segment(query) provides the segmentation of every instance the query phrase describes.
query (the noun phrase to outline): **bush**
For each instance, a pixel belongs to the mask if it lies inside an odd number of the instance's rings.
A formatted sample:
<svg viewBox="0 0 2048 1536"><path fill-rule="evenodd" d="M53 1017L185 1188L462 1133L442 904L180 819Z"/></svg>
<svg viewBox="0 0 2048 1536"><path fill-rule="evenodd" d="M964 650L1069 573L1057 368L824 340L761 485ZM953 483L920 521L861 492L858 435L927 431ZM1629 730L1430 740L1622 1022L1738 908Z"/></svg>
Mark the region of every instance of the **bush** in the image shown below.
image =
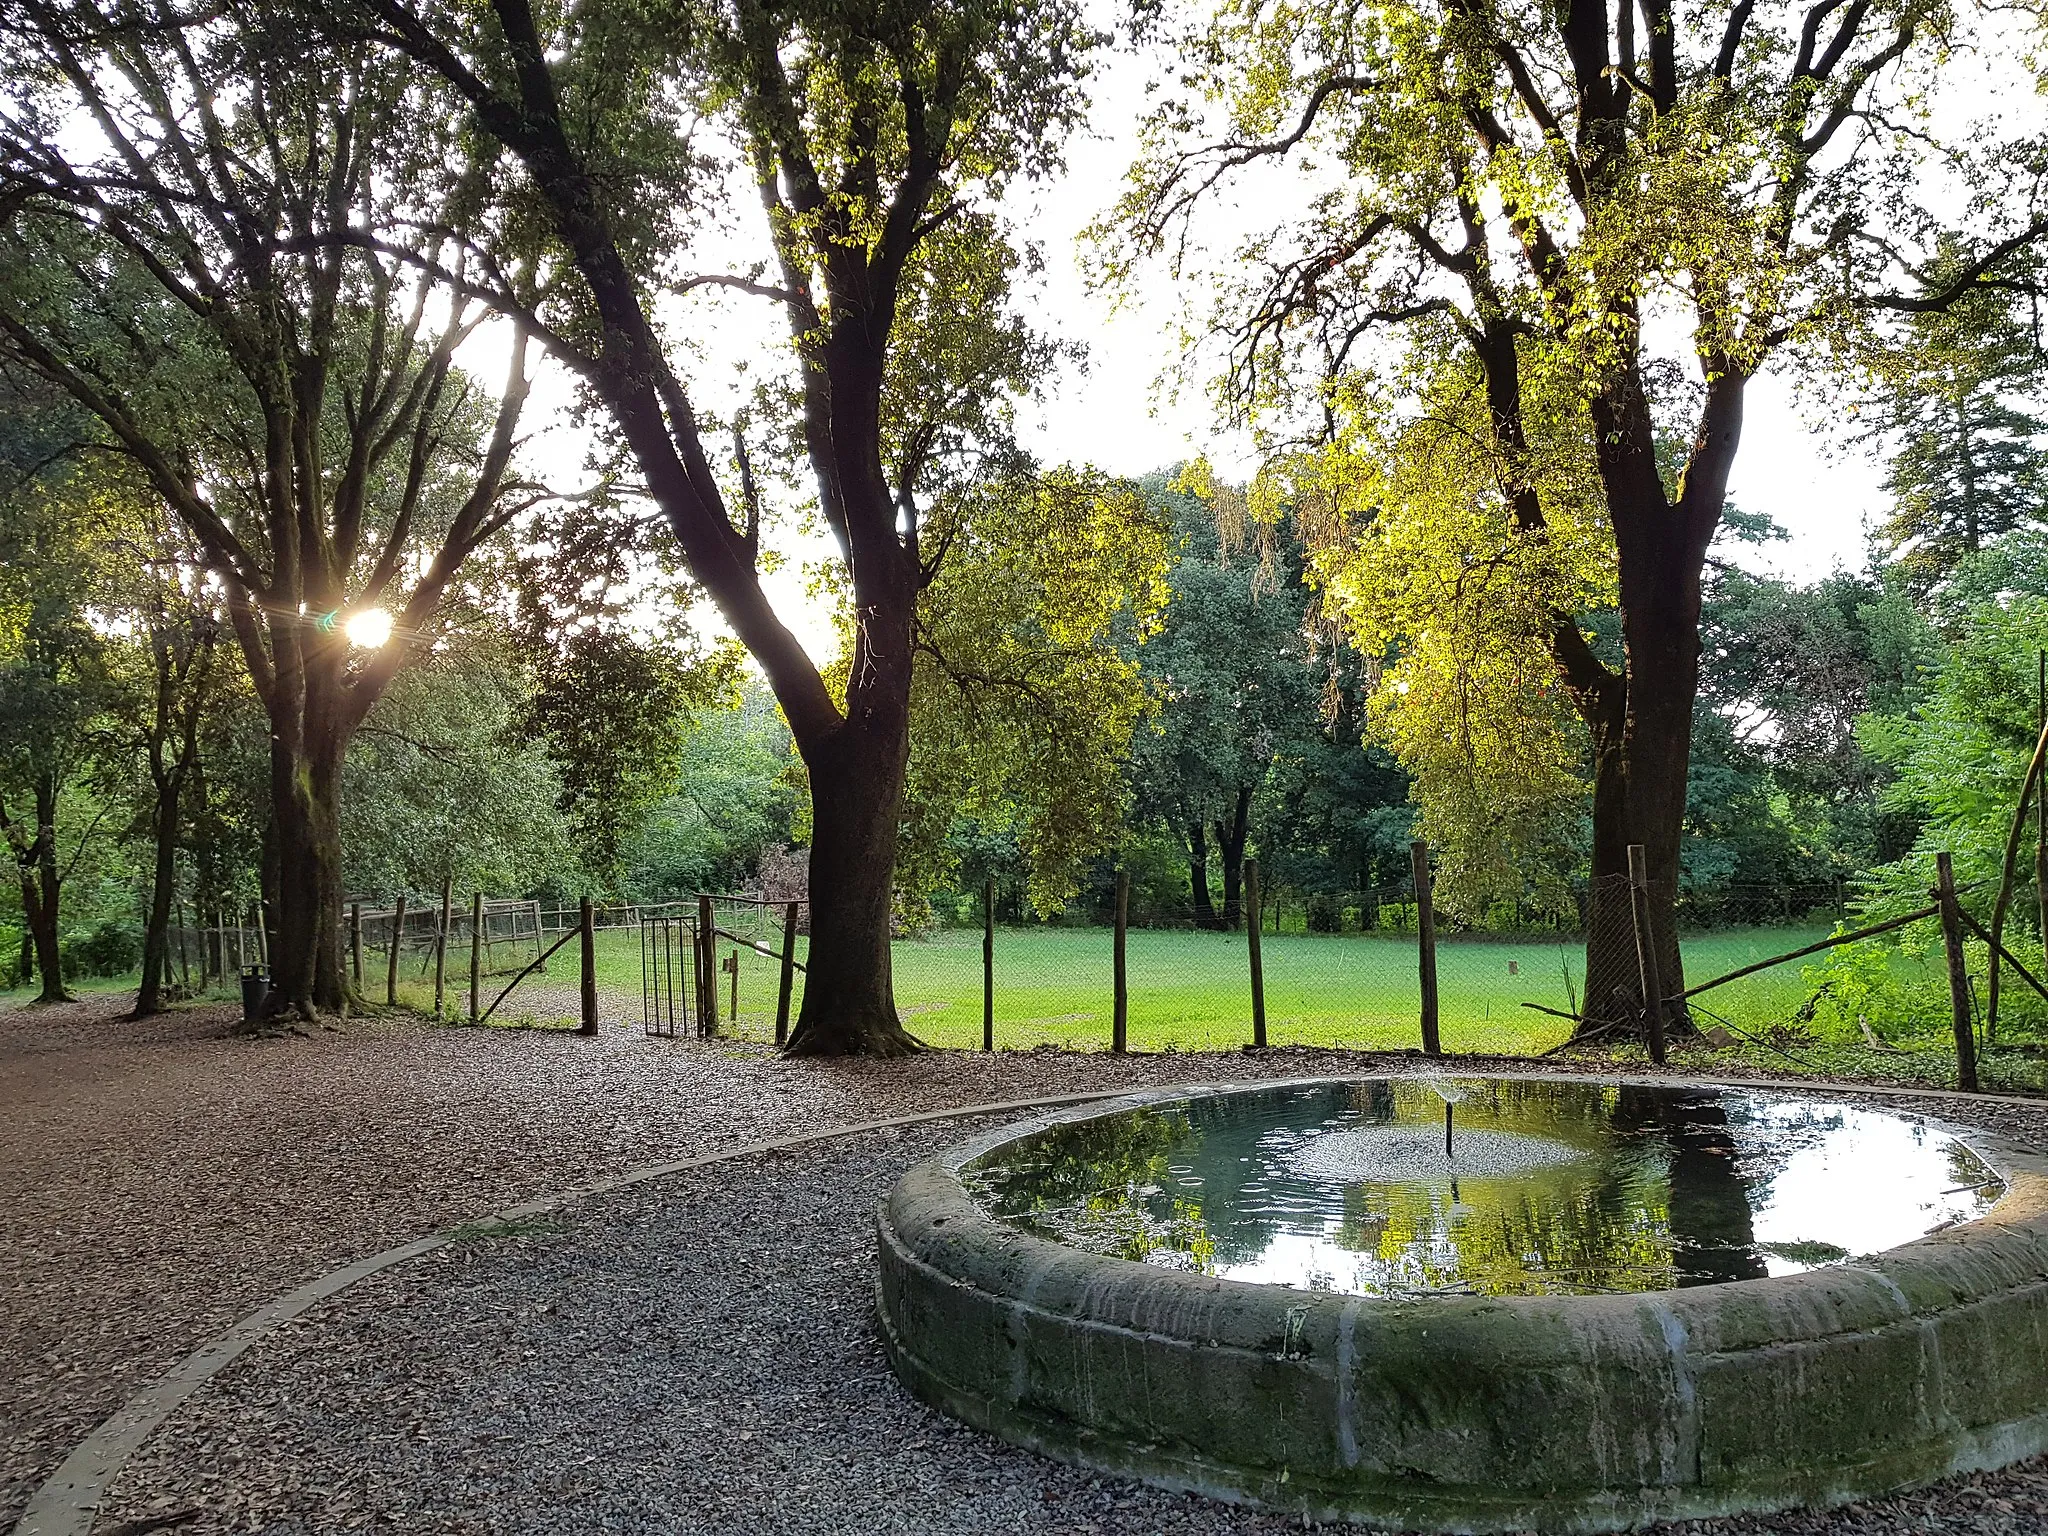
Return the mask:
<svg viewBox="0 0 2048 1536"><path fill-rule="evenodd" d="M142 940L139 931L126 924L110 920L100 923L84 936L67 938L61 946L63 969L67 978L117 976L138 968L142 958Z"/></svg>

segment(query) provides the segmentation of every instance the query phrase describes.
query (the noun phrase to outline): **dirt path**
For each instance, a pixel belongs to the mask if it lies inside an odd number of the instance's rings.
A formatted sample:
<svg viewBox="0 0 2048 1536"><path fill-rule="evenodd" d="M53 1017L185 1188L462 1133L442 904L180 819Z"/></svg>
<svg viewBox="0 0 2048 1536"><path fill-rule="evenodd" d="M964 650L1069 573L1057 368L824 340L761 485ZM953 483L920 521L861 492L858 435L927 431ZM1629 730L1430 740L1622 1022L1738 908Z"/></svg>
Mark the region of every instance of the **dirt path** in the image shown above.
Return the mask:
<svg viewBox="0 0 2048 1536"><path fill-rule="evenodd" d="M137 1023L120 1018L128 998L105 995L58 1007L0 1011L0 1532L9 1528L42 1478L127 1395L255 1306L347 1260L608 1172L811 1128L958 1104L1165 1081L1355 1069L1367 1058L1290 1052L1261 1062L1240 1055L1116 1058L1037 1052L994 1056L941 1053L897 1063L783 1062L752 1045L644 1040L636 1029L610 1027L594 1041L556 1032L435 1028L410 1019L357 1021L344 1028L262 1040L231 1034L232 1009L208 1006Z"/></svg>

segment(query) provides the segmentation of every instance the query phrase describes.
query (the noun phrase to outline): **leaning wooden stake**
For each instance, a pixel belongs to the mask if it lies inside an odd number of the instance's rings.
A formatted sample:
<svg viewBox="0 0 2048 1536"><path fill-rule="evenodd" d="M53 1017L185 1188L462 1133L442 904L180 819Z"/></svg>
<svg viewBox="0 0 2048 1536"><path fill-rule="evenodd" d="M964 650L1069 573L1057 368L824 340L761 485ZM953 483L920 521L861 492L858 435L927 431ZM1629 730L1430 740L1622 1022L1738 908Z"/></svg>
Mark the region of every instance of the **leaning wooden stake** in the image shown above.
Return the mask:
<svg viewBox="0 0 2048 1536"><path fill-rule="evenodd" d="M480 891L473 895L471 919L472 925L469 972L469 1018L472 1023L479 1021L482 947L483 897Z"/></svg>
<svg viewBox="0 0 2048 1536"><path fill-rule="evenodd" d="M1128 1009L1127 942L1129 902L1129 875L1127 870L1119 869L1116 876L1113 939L1113 1005L1112 1052L1123 1055L1128 1049Z"/></svg>
<svg viewBox="0 0 2048 1536"><path fill-rule="evenodd" d="M1650 920L1650 902L1646 850L1643 844L1629 844L1627 850L1632 920L1639 964L1639 980L1647 1024L1649 1053L1653 1063L1661 1065L1666 1061L1665 1019L1657 947Z"/></svg>
<svg viewBox="0 0 2048 1536"><path fill-rule="evenodd" d="M350 946L352 979L357 992L361 992L363 981L361 903L351 903L350 916Z"/></svg>
<svg viewBox="0 0 2048 1536"><path fill-rule="evenodd" d="M2035 869L2040 936L2043 948L2044 959L2048 959L2048 793L2037 798L2037 835ZM2048 649L2037 652L2037 726L2041 733L2048 734Z"/></svg>
<svg viewBox="0 0 2048 1536"><path fill-rule="evenodd" d="M1950 853L1943 851L1936 855L1937 877L1936 895L1941 909L1941 921L1951 994L1953 1028L1957 1054L1959 1086L1966 1091L1976 1091L1978 1084L1971 992L1966 968L1961 911L1956 894Z"/></svg>
<svg viewBox="0 0 2048 1536"><path fill-rule="evenodd" d="M434 966L434 1012L438 1019L443 1010L447 943L452 917L452 875L444 874L436 939Z"/></svg>
<svg viewBox="0 0 2048 1536"><path fill-rule="evenodd" d="M1439 1005L1432 894L1428 845L1424 840L1415 840L1411 846L1411 858L1418 919L1422 1046L1425 1053L1432 1056L1440 1055Z"/></svg>
<svg viewBox="0 0 2048 1536"><path fill-rule="evenodd" d="M1246 905L1248 949L1252 997L1252 1046L1262 1049L1267 1046L1267 1030L1261 944L1261 906L1258 862L1256 858L1246 858L1243 863L1244 899Z"/></svg>
<svg viewBox="0 0 2048 1536"><path fill-rule="evenodd" d="M983 981L982 1049L986 1052L992 1052L994 1043L993 1008L994 990L994 879L988 879L984 881Z"/></svg>
<svg viewBox="0 0 2048 1536"><path fill-rule="evenodd" d="M387 1006L395 1006L397 1002L397 983L406 909L406 896L402 893L396 898L388 956L387 985Z"/></svg>
<svg viewBox="0 0 2048 1536"><path fill-rule="evenodd" d="M598 1032L594 937L595 928L593 906L588 896L583 896L579 904L580 954L580 1034L595 1036ZM536 962L545 975L545 958Z"/></svg>
<svg viewBox="0 0 2048 1536"><path fill-rule="evenodd" d="M779 1046L787 1044L792 1003L796 940L798 935L800 903L793 901L788 903L785 910L775 1034L775 1043Z"/></svg>
<svg viewBox="0 0 2048 1536"><path fill-rule="evenodd" d="M2048 723L2044 723L2022 784L2004 850L2000 883L1994 902L1989 928L1993 938L2002 942L2004 921L2016 877L2017 857L2025 829L2030 801L2042 778L2044 767L2048 762ZM1995 1034L2000 1000L2000 972L1998 951L1994 948L1988 963L1987 1035Z"/></svg>

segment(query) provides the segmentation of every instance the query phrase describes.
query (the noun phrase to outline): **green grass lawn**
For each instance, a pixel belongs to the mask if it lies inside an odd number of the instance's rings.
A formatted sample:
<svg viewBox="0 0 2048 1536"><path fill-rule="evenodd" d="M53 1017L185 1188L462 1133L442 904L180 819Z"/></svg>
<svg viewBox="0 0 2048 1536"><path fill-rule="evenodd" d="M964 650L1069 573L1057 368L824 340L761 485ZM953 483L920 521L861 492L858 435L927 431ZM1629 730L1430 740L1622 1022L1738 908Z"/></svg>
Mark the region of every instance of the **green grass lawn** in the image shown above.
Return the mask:
<svg viewBox="0 0 2048 1536"><path fill-rule="evenodd" d="M1420 993L1414 936L1392 933L1366 936L1263 936L1269 1042L1385 1049L1419 1046ZM1441 1039L1447 1051L1533 1054L1564 1040L1568 1022L1522 1004L1565 1010L1583 996L1583 949L1578 942L1449 939L1438 945ZM1134 929L1129 937L1130 1043L1134 1049L1230 1049L1250 1040L1250 995L1245 935ZM1111 934L1107 929L1027 926L997 930L995 1036L998 1048L1107 1048L1111 1025ZM972 1049L981 1039L981 938L977 931L945 930L894 944L895 994L909 1029L933 1045ZM1884 1038L1943 1057L1945 1063L1833 1058L1865 1049L1853 1020L1818 1020L1790 1057L1780 1046L1737 1044L1762 1065L1873 1072L1945 1070L1953 1050L1939 1031L1904 1032L1902 1020L1872 1019ZM1762 1034L1794 1020L1814 986L1810 960L1773 968L1706 995L1702 1025L1725 1019L1743 1032ZM1694 983L1824 937L1827 929L1810 925L1729 930L1685 939L1687 981ZM778 977L776 960L739 947L738 1016L733 1018L731 973L719 976L719 1011L724 1032L760 1039L772 1037ZM599 930L598 981L608 1019L638 1025L643 1015L642 937L638 927ZM575 1011L576 953L574 940L506 1001L496 1022L559 1027ZM431 1009L431 971L425 955L408 954L401 978L401 1000L422 1012ZM467 950L450 949L445 1011L458 1017L467 1005ZM690 1030L685 932L678 927L673 963L679 1027ZM1930 985L1940 959L1890 953L1893 971ZM383 998L386 961L379 951L364 955L364 990L373 1002ZM76 981L76 991L133 989L131 976ZM770 947L780 942L767 920L761 930L741 929ZM23 1005L33 992L0 993L0 1008ZM511 977L502 973L484 982L487 1003ZM737 910L720 921L745 925L748 914ZM527 956L493 955L508 967ZM736 949L721 943L721 961Z"/></svg>
<svg viewBox="0 0 2048 1536"><path fill-rule="evenodd" d="M1269 1041L1383 1048L1419 1045L1420 988L1413 935L1263 937ZM1563 1010L1582 992L1583 948L1577 943L1451 940L1438 948L1441 1033L1446 1050L1527 1053L1557 1044L1569 1029L1566 1021L1520 1005L1526 1002ZM1130 1039L1134 1049L1216 1049L1249 1042L1251 1005L1245 935L1134 929L1129 937ZM999 928L996 938L995 1036L998 1047L1107 1047L1111 1024L1112 940L1107 928ZM978 1047L981 1037L981 937L975 931L943 930L924 938L899 940L893 954L896 999L909 1029L935 1046ZM1704 979L1825 936L1820 927L1771 927L1700 936L1685 941L1688 979ZM1758 1027L1788 1018L1811 992L1797 964L1733 984L1716 996L1717 1012ZM740 948L738 1034L761 1035L772 1029L778 979L774 960ZM617 1007L640 999L642 978L638 930L606 930L598 939L599 982ZM730 1015L732 977L720 972L720 1018Z"/></svg>

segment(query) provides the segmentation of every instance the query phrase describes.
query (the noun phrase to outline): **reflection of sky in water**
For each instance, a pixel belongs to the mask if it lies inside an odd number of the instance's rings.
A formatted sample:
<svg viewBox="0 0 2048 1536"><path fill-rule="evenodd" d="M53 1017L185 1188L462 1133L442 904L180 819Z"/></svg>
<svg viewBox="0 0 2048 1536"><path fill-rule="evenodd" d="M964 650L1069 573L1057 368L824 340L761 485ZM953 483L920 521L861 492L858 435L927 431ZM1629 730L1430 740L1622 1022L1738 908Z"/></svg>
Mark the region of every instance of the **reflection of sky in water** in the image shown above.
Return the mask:
<svg viewBox="0 0 2048 1536"><path fill-rule="evenodd" d="M1742 1092L1464 1079L1455 1112L1465 1149L1443 1155L1444 1085L1406 1081L1300 1086L1205 1097L1067 1125L997 1149L964 1172L992 1213L1048 1236L1107 1253L1234 1278L1358 1294L1632 1292L1790 1273L1894 1246L1987 1209L2001 1190L1957 1190L1991 1175L1955 1138L1886 1112Z"/></svg>
<svg viewBox="0 0 2048 1536"><path fill-rule="evenodd" d="M1950 1136L1905 1118L1857 1107L1729 1095L1725 1102L1743 1162L1754 1170L1750 1201L1755 1243L1788 1246L1817 1233L1852 1254L1876 1253L1940 1226L1978 1216L2000 1191L1958 1191L1956 1187L1992 1177L1989 1170ZM1772 1274L1792 1273L1810 1267L1764 1250Z"/></svg>

